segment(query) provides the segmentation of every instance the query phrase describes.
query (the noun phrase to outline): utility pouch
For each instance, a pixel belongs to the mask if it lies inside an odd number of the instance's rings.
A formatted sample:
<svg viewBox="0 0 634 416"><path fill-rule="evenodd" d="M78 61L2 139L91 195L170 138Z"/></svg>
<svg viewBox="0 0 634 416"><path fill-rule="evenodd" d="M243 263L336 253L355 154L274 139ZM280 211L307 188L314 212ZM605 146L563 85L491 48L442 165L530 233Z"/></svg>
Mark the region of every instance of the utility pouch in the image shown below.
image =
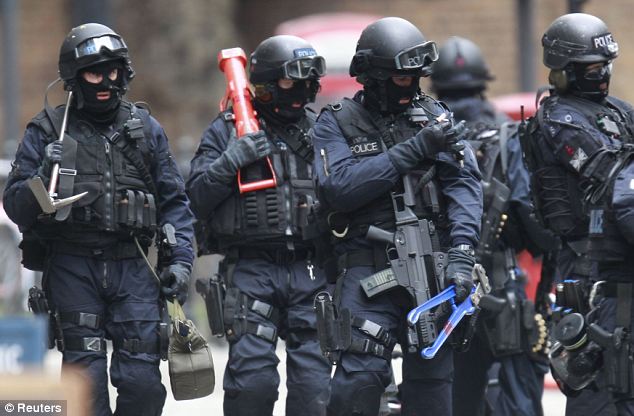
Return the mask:
<svg viewBox="0 0 634 416"><path fill-rule="evenodd" d="M124 125L124 131L126 139L136 148L138 145L138 141L144 138L143 128L144 126L142 120L137 118L132 118L127 121Z"/></svg>
<svg viewBox="0 0 634 416"><path fill-rule="evenodd" d="M209 326L213 335L220 337L225 335L223 306L225 291L224 286L218 274L215 274L207 280L203 279L198 279L196 282L196 291L204 298L205 302Z"/></svg>
<svg viewBox="0 0 634 416"><path fill-rule="evenodd" d="M316 313L317 321L317 331L321 349L325 357L334 365L340 360L341 352L348 349L352 343L351 324L351 317L349 309L341 309L340 312L333 302L330 294L326 292L321 292L316 295L314 302L314 309Z"/></svg>
<svg viewBox="0 0 634 416"><path fill-rule="evenodd" d="M493 318L486 321L485 327L493 354L497 357L520 353L522 345L521 339L522 319L521 301L517 298L514 292L509 290L503 292L505 301L504 306Z"/></svg>

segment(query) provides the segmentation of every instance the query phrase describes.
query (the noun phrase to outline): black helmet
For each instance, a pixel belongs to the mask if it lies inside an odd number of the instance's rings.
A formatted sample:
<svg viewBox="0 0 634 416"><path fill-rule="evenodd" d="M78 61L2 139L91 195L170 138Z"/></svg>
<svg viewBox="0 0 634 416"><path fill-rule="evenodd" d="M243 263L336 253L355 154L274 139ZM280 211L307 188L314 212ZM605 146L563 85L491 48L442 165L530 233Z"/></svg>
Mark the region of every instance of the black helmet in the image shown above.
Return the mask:
<svg viewBox="0 0 634 416"><path fill-rule="evenodd" d="M61 45L59 59L59 74L64 83L65 89L72 89L74 82L80 70L104 62L116 60L121 61L125 69L124 88L134 75L126 44L120 36L107 26L95 23L87 23L74 28L69 32Z"/></svg>
<svg viewBox="0 0 634 416"><path fill-rule="evenodd" d="M326 74L326 67L324 58L318 55L310 43L299 37L287 35L277 35L262 41L250 56L249 78L254 87L256 99L254 103L258 113L265 117L268 121L283 124L299 121L305 114L304 106L310 102L314 102L316 95L320 88L319 78ZM293 80L292 87L282 88L278 82L281 78Z"/></svg>
<svg viewBox="0 0 634 416"><path fill-rule="evenodd" d="M395 75L428 76L431 71L430 66L438 57L437 45L432 41L427 41L419 29L407 20L396 17L387 17L378 20L365 28L358 41L355 54L350 65L350 75L358 77L360 82L364 83L366 78L385 80Z"/></svg>
<svg viewBox="0 0 634 416"><path fill-rule="evenodd" d="M600 19L592 15L580 13L565 14L557 19L548 27L542 38L543 54L543 62L546 67L557 70L563 69L571 63L593 63L614 60L618 55L618 45L614 40L605 23Z"/></svg>
<svg viewBox="0 0 634 416"><path fill-rule="evenodd" d="M323 57L318 55L312 46L305 40L296 36L286 35L277 35L269 38L260 43L250 57L250 82L256 84L285 78L297 80L316 79L325 75L326 71L325 61Z"/></svg>
<svg viewBox="0 0 634 416"><path fill-rule="evenodd" d="M494 79L490 72L482 55L480 48L473 42L465 38L455 36L448 39L439 51L439 58L432 66L432 71L431 78L433 91L476 89L484 90L486 87L486 82Z"/></svg>

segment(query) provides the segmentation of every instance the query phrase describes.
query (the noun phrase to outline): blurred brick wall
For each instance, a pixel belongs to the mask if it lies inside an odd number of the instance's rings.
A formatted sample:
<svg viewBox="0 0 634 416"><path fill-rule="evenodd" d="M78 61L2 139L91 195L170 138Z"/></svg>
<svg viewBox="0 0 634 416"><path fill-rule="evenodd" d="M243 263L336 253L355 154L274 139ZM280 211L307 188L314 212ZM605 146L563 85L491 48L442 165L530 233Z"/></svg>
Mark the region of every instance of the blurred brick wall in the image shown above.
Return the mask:
<svg viewBox="0 0 634 416"><path fill-rule="evenodd" d="M449 36L456 35L469 38L479 45L496 79L490 86L490 96L517 92L519 85L517 39L516 0L338 0L324 0L317 2L295 2L290 6L288 0L266 0L266 8L258 7L262 0L240 0L239 4L245 19L250 22L245 41L252 49L263 38L272 34L277 24L281 21L312 13L347 11L374 14L381 16L398 16L408 19L420 28L427 38L442 44ZM606 22L620 44L621 54L615 65L612 92L623 99L634 102L634 88L629 81L628 74L634 74L634 43L627 44L631 20L628 16L632 8L632 0L589 0L584 7L584 12L595 14ZM534 51L536 59L537 85L546 84L548 72L541 63L542 51L540 40L544 31L554 19L567 12L567 0L535 0L534 10L535 28Z"/></svg>
<svg viewBox="0 0 634 416"><path fill-rule="evenodd" d="M479 44L496 78L490 89L489 96L516 92L518 87L516 0L325 0L310 2L290 0L135 0L111 0L114 21L113 27L123 35L130 48L137 77L132 83L129 98L148 101L155 115L165 127L173 148L183 153L183 160L189 158L204 128L217 112L217 104L224 88L224 80L216 65L216 53L221 48L242 46L248 54L263 39L273 33L276 26L285 20L312 13L349 11L407 18L420 27L425 35L441 44L450 35L466 36ZM70 28L70 0L19 0L20 14L21 121L22 126L41 109L45 86L56 77L59 45ZM630 86L628 74L634 74L634 44L628 43L630 0L589 0L583 10L605 19L620 45L621 54L616 62L611 92L629 101L634 101L634 88ZM545 84L548 73L541 63L540 38L546 27L558 16L566 12L567 0L535 0L534 52L536 57L537 85ZM50 98L55 103L62 103L61 87Z"/></svg>

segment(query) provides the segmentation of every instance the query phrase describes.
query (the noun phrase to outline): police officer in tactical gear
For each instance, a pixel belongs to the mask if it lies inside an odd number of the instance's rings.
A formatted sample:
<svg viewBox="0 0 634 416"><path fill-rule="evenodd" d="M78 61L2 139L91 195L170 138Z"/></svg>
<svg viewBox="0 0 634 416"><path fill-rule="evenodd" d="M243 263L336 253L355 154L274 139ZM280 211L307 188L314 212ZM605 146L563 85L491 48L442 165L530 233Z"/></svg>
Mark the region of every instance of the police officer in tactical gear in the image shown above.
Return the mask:
<svg viewBox="0 0 634 416"><path fill-rule="evenodd" d="M491 302L482 302L483 311L478 321L478 329L468 351L454 354L455 365L453 407L455 415L513 415L536 416L542 414L541 399L543 388L543 374L547 369L543 350L541 366L531 359L533 336L540 334L532 317L534 309L524 290L525 281L516 261L516 251L528 248L535 255L557 248L557 239L539 225L530 215L532 209L529 194L529 176L523 163L516 123L511 123L507 116L496 111L484 95L488 82L494 79L489 70L479 47L469 39L452 37L440 48L439 58L432 66L431 87L440 99L449 106L457 120L465 120L470 129L469 142L475 151L482 177L484 193L484 211L480 243L476 249L476 260L486 268L492 287ZM499 375L500 391L493 403L485 403L485 394L488 382L488 371L496 361L500 363ZM541 348L546 347L546 340L542 338ZM523 316L528 316L530 320L526 322Z"/></svg>
<svg viewBox="0 0 634 416"><path fill-rule="evenodd" d="M67 126L63 142L59 140L65 105L53 109L45 102L45 109L30 121L17 152L11 175L4 193L4 206L8 215L24 232L24 259L35 256L34 245L40 247L43 258L34 258L43 264L43 284L49 304L58 318L62 333L57 340L58 348L63 349L63 363L84 366L93 388L94 414L111 416L106 363L106 339L112 340L113 348L110 370L111 382L118 390L115 414L160 415L167 395L159 373L160 351L159 328L160 320L159 285L143 257L159 227L169 222L174 228L177 244L162 262L165 266L161 276L164 291L181 302L185 301L192 261L193 218L184 189L184 183L170 154L167 138L159 123L146 111L122 99L134 74L126 45L120 35L103 25L90 23L73 28L66 37L60 49L59 73L66 90L75 93L67 115ZM37 175L48 185L53 164L60 164L59 198L88 192L62 215L64 208L51 215L44 214L26 182Z"/></svg>
<svg viewBox="0 0 634 416"><path fill-rule="evenodd" d="M316 263L312 239L318 235L307 221L316 203L312 180L312 143L309 134L314 123L315 116L305 105L313 101L319 89L319 78L325 74L325 61L306 40L293 36L280 35L269 38L260 43L250 57L249 75L255 94L253 102L262 130L236 139L232 110L221 113L203 134L200 145L191 163L191 174L187 186L194 212L206 231L202 242L206 251L225 255L221 268L227 289L224 301L224 329L231 347L224 378L224 411L226 415L271 415L278 396L279 377L276 368L279 361L275 352L278 337L285 339L287 355L287 414L323 415L328 398L330 367L322 355L317 338L315 316L312 307L314 295L326 288L326 280ZM271 158L277 180L277 187L239 194L236 175L240 169L242 177L258 177L264 156Z"/></svg>
<svg viewBox="0 0 634 416"><path fill-rule="evenodd" d="M482 209L482 194L478 168L471 149L462 147L465 159L460 162L455 145L462 133L454 126L447 108L419 90L420 77L430 75L430 65L438 56L435 43L426 39L417 27L402 18L387 17L370 24L361 34L349 71L364 87L354 97L326 107L317 121L314 132L315 170L320 197L332 234L336 266L334 303L344 317L349 311L352 340L338 350L337 368L331 383L331 397L328 407L328 415L377 415L381 395L391 379L391 351L398 340L404 349L403 382L400 388L403 414L451 414L452 351L450 345L444 345L433 360L423 360L418 350L406 338L407 328L405 316L414 305L401 286L368 298L362 289L361 281L389 267L386 254L386 244L368 240L366 234L371 225L389 231L395 231L395 209L391 195L402 188L404 176L414 175L416 217L430 221L432 226L425 236L433 242L434 251L448 251L444 285L455 283L460 303L472 288L471 273L475 262L473 248L478 242Z"/></svg>
<svg viewBox="0 0 634 416"><path fill-rule="evenodd" d="M595 16L579 13L560 16L549 26L542 38L543 62L550 70L549 80L551 84L550 96L542 100L538 113L529 123L521 139L527 165L532 174L531 187L538 215L546 226L562 239L562 247L557 262L561 278L581 280L587 288L597 279L595 265L588 255L588 231L591 220L582 192L589 177L601 178L603 169L594 169L595 165L587 163L598 150L604 147L611 149L618 148L625 142L632 142L632 106L608 95L612 64L618 53L618 45L604 22ZM616 414L604 388L598 392L586 389L578 397L568 397L567 414Z"/></svg>

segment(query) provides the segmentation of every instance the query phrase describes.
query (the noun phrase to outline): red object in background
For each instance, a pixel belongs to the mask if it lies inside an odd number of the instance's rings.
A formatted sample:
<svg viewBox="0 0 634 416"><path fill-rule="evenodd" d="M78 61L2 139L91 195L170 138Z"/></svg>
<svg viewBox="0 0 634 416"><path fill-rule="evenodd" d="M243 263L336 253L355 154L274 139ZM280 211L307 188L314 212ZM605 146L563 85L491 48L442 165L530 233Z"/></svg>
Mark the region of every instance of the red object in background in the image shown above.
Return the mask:
<svg viewBox="0 0 634 416"><path fill-rule="evenodd" d="M232 48L230 49L224 49L219 52L217 57L220 70L225 74L227 85L225 95L220 103L220 110L223 111L227 108L229 101L232 101L234 118L238 138L245 134L257 132L260 128L252 106L250 90L249 89L245 70L247 62L245 52L240 48ZM238 171L238 184L240 193L255 191L269 188L276 187L277 183L272 164L268 156L266 159L271 178L258 181L243 183L241 176L241 171Z"/></svg>
<svg viewBox="0 0 634 416"><path fill-rule="evenodd" d="M305 16L283 22L275 30L276 35L286 34L301 37L311 44L319 55L323 56L326 62L327 74L320 79L321 89L317 97L314 107L318 109L329 103L334 103L345 97L350 97L362 87L355 79L349 75L349 66L356 49L356 44L364 28L381 17L376 15L352 13L324 13Z"/></svg>

